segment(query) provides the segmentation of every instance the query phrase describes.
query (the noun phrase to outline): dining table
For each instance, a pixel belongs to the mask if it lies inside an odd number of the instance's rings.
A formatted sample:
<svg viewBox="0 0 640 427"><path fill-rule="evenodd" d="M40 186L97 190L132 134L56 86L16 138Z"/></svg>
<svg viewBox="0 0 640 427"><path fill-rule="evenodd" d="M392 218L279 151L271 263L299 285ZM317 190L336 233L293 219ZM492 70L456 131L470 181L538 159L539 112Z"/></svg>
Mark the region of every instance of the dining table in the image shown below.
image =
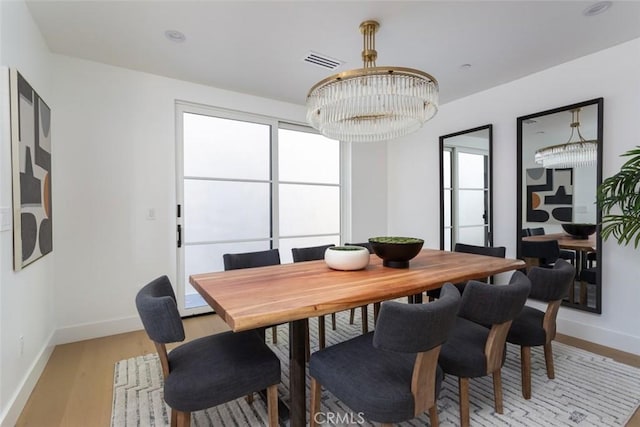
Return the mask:
<svg viewBox="0 0 640 427"><path fill-rule="evenodd" d="M307 324L306 319L366 305L421 294L425 291L437 288L448 282L457 283L524 268L525 264L522 260L429 249L423 249L410 263L409 268L392 268L383 266L381 259L372 253L369 265L364 269L353 271L332 270L321 260L245 269L191 275L189 281L204 299L229 326L235 332L261 328L284 323L289 323L289 418L291 427L301 427L306 425L306 407L305 336Z"/></svg>
<svg viewBox="0 0 640 427"><path fill-rule="evenodd" d="M576 258L577 269L577 273L579 276L580 271L586 267L587 259L587 254L591 252L596 252L597 248L596 234L589 235L588 238L578 238L565 233L554 233L548 234L522 237L523 241L542 241L557 240L560 249L567 249L576 251L577 259Z"/></svg>

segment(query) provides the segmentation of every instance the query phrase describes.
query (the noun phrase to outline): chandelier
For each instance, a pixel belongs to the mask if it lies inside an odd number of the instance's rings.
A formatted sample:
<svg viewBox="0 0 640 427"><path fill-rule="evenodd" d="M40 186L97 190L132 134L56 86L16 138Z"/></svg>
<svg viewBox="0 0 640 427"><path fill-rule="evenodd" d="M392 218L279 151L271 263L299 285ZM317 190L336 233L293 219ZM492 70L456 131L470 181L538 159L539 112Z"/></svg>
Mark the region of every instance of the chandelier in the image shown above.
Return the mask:
<svg viewBox="0 0 640 427"><path fill-rule="evenodd" d="M363 67L339 73L322 80L312 87L307 96L307 122L328 138L349 142L370 142L388 140L408 134L417 130L436 114L438 106L438 84L435 78L422 71L402 67L376 66L375 34L380 26L377 21L365 21L360 24L360 31L363 35L364 45L362 53Z"/></svg>
<svg viewBox="0 0 640 427"><path fill-rule="evenodd" d="M597 140L585 140L580 131L580 125L579 116L580 108L572 109L571 133L567 143L547 147L537 150L535 154L535 162L542 165L545 168L560 168L586 166L594 164L597 158ZM574 135L574 130L577 134L578 140L574 142L571 142Z"/></svg>

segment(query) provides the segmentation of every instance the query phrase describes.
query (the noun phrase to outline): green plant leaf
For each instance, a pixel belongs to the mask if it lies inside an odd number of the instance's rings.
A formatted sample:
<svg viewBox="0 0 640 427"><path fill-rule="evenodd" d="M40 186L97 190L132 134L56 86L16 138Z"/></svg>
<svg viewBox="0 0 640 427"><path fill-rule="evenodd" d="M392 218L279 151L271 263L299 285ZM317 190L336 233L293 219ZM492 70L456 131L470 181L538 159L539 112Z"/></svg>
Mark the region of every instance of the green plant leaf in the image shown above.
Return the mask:
<svg viewBox="0 0 640 427"><path fill-rule="evenodd" d="M603 181L597 192L597 202L603 213L602 224L602 236L605 240L612 236L622 245L627 245L633 242L636 249L640 244L640 146L637 147L623 154L624 157L630 157L622 166L619 172ZM620 213L612 214L612 211L618 209Z"/></svg>

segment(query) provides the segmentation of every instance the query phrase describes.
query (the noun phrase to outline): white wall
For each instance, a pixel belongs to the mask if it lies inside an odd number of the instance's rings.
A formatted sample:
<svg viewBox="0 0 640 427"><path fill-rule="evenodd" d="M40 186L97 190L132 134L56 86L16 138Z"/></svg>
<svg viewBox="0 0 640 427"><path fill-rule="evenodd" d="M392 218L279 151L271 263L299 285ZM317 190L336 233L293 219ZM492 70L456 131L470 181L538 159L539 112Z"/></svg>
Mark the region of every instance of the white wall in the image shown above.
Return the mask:
<svg viewBox="0 0 640 427"><path fill-rule="evenodd" d="M425 246L437 248L439 235L438 186L438 136L490 123L494 124L494 220L495 244L508 247L508 256L515 256L516 224L516 117L600 97L604 97L604 147L603 172L605 177L614 174L623 162L619 155L639 144L636 120L640 117L640 38L442 106L437 116L418 133L390 143L388 149L389 233L411 235L426 238ZM640 297L638 251L630 247L620 247L612 240L603 244L603 299L602 316L563 308L559 312L559 332L564 333L640 355L640 332L637 319L638 304Z"/></svg>
<svg viewBox="0 0 640 427"><path fill-rule="evenodd" d="M387 143L352 143L351 148L351 186L353 190L351 196L351 243L366 242L369 237L386 235L387 225L387 166L386 162L387 152Z"/></svg>
<svg viewBox="0 0 640 427"><path fill-rule="evenodd" d="M54 272L55 252L46 256L17 273L13 271L12 231L2 231L0 235L0 425L13 425L41 371L52 349L51 338L55 328L53 300L54 294ZM0 207L11 209L11 183L10 144L7 67L16 67L44 100L49 104L52 99L50 54L24 3L16 1L4 2L0 3L0 74L0 130ZM52 173L52 183L54 187L58 171L54 162ZM24 346L21 354L20 336L24 336Z"/></svg>
<svg viewBox="0 0 640 427"><path fill-rule="evenodd" d="M182 100L298 121L304 120L304 109L300 106L282 103L62 56L56 56L54 62L54 97L56 108L56 158L63 175L58 177L53 197L67 202L56 211L55 229L56 233L56 310L58 330L57 342L65 342L128 330L140 326L134 304L135 293L144 284L161 274L167 274L176 284L175 213L176 196L175 175L175 100ZM146 220L148 208L156 209L156 220Z"/></svg>

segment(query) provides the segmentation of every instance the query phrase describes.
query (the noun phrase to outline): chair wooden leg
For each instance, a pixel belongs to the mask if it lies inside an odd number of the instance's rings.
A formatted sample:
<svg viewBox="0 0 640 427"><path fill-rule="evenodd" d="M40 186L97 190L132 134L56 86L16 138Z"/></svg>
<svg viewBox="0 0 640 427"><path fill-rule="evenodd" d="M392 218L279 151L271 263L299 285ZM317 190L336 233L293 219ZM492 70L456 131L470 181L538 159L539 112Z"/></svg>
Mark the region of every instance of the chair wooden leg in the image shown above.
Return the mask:
<svg viewBox="0 0 640 427"><path fill-rule="evenodd" d="M170 426L173 427L177 427L177 419L178 411L173 409L171 409L171 417Z"/></svg>
<svg viewBox="0 0 640 427"><path fill-rule="evenodd" d="M381 303L377 302L375 303L374 304L374 325L377 324L377 321L381 305Z"/></svg>
<svg viewBox="0 0 640 427"><path fill-rule="evenodd" d="M249 405L253 404L254 400L254 396L253 393L251 393L245 396L245 400Z"/></svg>
<svg viewBox="0 0 640 427"><path fill-rule="evenodd" d="M277 384L267 387L267 399L269 426L272 427L279 427L278 414L278 393Z"/></svg>
<svg viewBox="0 0 640 427"><path fill-rule="evenodd" d="M575 301L575 281L572 281L572 282L569 288L569 293L568 298L570 303L574 303Z"/></svg>
<svg viewBox="0 0 640 427"><path fill-rule="evenodd" d="M531 399L531 351L530 347L521 346L521 370L522 392L524 399Z"/></svg>
<svg viewBox="0 0 640 427"><path fill-rule="evenodd" d="M364 334L368 333L368 312L367 307L366 305L361 307L362 328L362 333Z"/></svg>
<svg viewBox="0 0 640 427"><path fill-rule="evenodd" d="M549 343L545 344L544 347L545 364L546 364L547 375L549 379L554 379L555 377L553 357L552 350L552 345L550 341Z"/></svg>
<svg viewBox="0 0 640 427"><path fill-rule="evenodd" d="M355 309L352 308L350 311L349 323L351 326L354 322L355 313Z"/></svg>
<svg viewBox="0 0 640 427"><path fill-rule="evenodd" d="M331 314L332 326L332 330L334 330L335 331L337 327L336 326L336 314L334 313Z"/></svg>
<svg viewBox="0 0 640 427"><path fill-rule="evenodd" d="M437 427L439 426L439 422L437 405L434 404L429 410L430 422L430 426L433 427Z"/></svg>
<svg viewBox="0 0 640 427"><path fill-rule="evenodd" d="M586 305L587 303L587 282L586 282L582 280L580 282L580 290L579 301L581 305Z"/></svg>
<svg viewBox="0 0 640 427"><path fill-rule="evenodd" d="M318 333L319 349L324 349L326 345L326 337L325 320L325 316L319 316L318 319Z"/></svg>
<svg viewBox="0 0 640 427"><path fill-rule="evenodd" d="M310 358L310 336L309 319L305 319L305 362L308 362Z"/></svg>
<svg viewBox="0 0 640 427"><path fill-rule="evenodd" d="M274 345L277 344L277 326L273 326L271 330L272 330L272 342Z"/></svg>
<svg viewBox="0 0 640 427"><path fill-rule="evenodd" d="M501 378L501 372L502 371L498 370L493 373L494 401L495 411L500 414L504 413L503 412L503 400Z"/></svg>
<svg viewBox="0 0 640 427"><path fill-rule="evenodd" d="M469 378L459 378L459 399L460 421L460 427L469 427L470 423L469 404Z"/></svg>
<svg viewBox="0 0 640 427"><path fill-rule="evenodd" d="M310 400L310 427L316 427L319 425L318 421L317 416L320 412L321 392L321 385L315 378L311 377L310 389L311 395Z"/></svg>
<svg viewBox="0 0 640 427"><path fill-rule="evenodd" d="M190 427L191 423L190 424L191 414L190 412L175 411L177 412L177 427Z"/></svg>

